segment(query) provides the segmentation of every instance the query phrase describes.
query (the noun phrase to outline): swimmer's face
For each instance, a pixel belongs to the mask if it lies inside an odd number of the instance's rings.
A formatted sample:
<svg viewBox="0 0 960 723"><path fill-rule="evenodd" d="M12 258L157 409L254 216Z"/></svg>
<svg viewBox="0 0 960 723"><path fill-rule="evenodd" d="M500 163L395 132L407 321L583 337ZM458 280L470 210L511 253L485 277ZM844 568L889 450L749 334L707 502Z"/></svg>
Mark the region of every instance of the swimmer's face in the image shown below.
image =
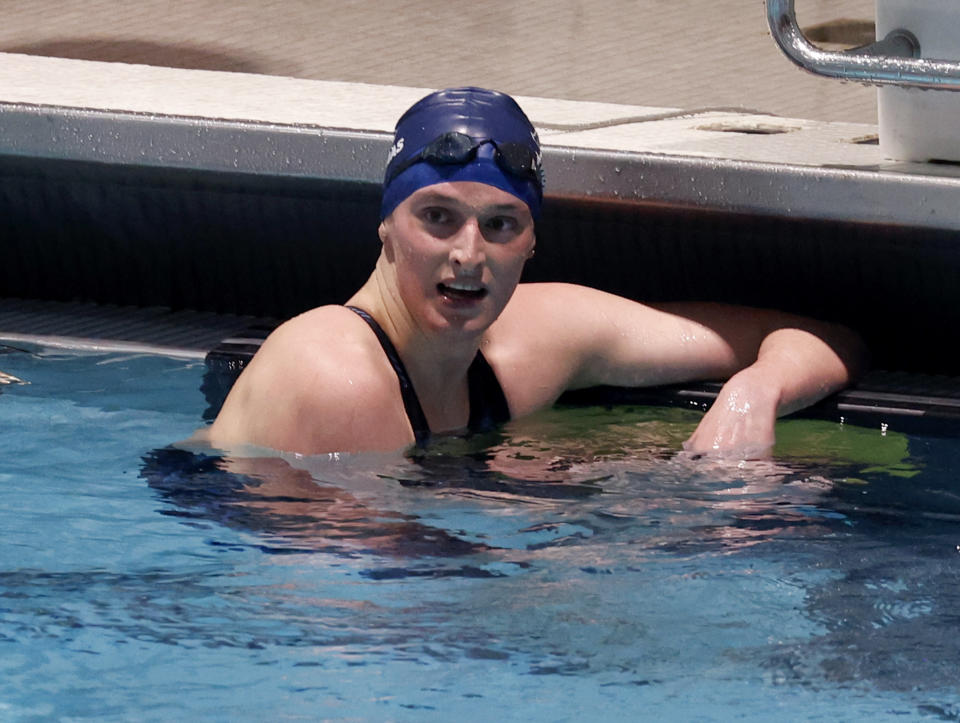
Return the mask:
<svg viewBox="0 0 960 723"><path fill-rule="evenodd" d="M498 317L516 288L525 262L531 255L535 244L534 223L527 204L510 194L492 186L475 182L451 182L421 188L404 200L380 226L380 235L384 245L384 254L404 304L411 313L430 328L482 332Z"/></svg>

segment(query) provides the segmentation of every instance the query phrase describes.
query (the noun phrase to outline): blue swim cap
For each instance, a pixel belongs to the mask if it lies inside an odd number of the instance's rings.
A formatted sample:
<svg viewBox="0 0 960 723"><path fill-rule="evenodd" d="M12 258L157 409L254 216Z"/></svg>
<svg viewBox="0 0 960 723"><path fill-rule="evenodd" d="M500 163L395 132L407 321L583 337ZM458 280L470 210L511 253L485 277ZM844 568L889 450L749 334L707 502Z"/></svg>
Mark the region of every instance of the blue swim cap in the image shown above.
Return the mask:
<svg viewBox="0 0 960 723"><path fill-rule="evenodd" d="M538 218L542 201L543 181L540 146L536 131L518 104L508 95L496 91L468 87L436 91L415 104L398 120L385 174L380 219L385 218L405 199L420 188L448 181L475 181L496 187L513 195L526 203L534 219Z"/></svg>

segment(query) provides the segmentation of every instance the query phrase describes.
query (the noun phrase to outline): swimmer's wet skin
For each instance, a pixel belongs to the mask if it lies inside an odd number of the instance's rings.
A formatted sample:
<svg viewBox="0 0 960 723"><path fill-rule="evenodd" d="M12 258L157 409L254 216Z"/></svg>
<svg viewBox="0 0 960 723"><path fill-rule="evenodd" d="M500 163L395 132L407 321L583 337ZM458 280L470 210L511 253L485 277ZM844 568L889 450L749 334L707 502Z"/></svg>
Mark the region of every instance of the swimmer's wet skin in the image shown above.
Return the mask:
<svg viewBox="0 0 960 723"><path fill-rule="evenodd" d="M386 168L379 231L382 250L370 278L347 303L373 320L394 351L389 353L371 324L344 306L322 306L290 320L271 335L237 382L208 434L212 444L223 447L246 443L303 453L397 449L426 442L431 433L451 433L473 428L475 412L487 393L503 397L503 418L523 416L553 404L563 391L600 385L651 386L697 380L727 380L715 402L685 446L695 453L761 454L773 445L775 419L817 401L848 384L859 369L863 353L858 337L844 328L779 312L709 304L675 304L652 307L589 288L565 284L518 284L524 265L536 247L535 225L542 205L544 178L537 132L515 101L500 92L462 87L432 93L415 104L399 119ZM491 372L479 388L470 376L481 361ZM423 417L411 414L413 398Z"/></svg>

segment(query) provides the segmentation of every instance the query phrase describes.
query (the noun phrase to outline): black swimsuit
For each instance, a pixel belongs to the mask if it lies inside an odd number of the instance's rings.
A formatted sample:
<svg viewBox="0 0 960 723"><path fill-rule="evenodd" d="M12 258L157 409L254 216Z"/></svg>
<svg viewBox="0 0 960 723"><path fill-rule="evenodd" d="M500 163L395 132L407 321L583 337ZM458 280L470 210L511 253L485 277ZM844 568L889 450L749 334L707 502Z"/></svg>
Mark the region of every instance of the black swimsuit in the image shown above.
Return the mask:
<svg viewBox="0 0 960 723"><path fill-rule="evenodd" d="M479 350L468 370L469 415L468 430L472 432L488 431L497 425L510 419L509 407L502 389L493 370ZM377 322L364 310L351 306L346 306L367 322L376 335L397 376L406 412L414 433L417 445L422 447L429 441L431 433L426 418L406 369L392 342Z"/></svg>

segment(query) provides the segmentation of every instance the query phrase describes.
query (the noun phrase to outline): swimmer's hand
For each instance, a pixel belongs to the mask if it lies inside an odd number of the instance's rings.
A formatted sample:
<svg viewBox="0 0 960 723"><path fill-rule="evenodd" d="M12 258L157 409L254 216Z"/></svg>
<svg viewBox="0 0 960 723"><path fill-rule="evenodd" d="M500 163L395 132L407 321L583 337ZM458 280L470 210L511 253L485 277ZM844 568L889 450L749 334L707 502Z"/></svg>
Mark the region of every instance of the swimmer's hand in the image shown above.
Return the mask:
<svg viewBox="0 0 960 723"><path fill-rule="evenodd" d="M692 435L684 444L684 449L692 454L726 458L749 459L765 458L769 455L775 441L775 428L780 396L779 391L763 380L762 376L749 367L731 378L723 387L717 398Z"/></svg>
<svg viewBox="0 0 960 723"><path fill-rule="evenodd" d="M695 454L752 459L769 455L775 440L774 428L777 417L789 414L812 404L848 384L861 366L865 354L859 338L845 329L823 325L816 334L804 329L786 327L774 330L763 339L755 362L733 375L723 387L717 399L689 440L685 444L685 449Z"/></svg>

